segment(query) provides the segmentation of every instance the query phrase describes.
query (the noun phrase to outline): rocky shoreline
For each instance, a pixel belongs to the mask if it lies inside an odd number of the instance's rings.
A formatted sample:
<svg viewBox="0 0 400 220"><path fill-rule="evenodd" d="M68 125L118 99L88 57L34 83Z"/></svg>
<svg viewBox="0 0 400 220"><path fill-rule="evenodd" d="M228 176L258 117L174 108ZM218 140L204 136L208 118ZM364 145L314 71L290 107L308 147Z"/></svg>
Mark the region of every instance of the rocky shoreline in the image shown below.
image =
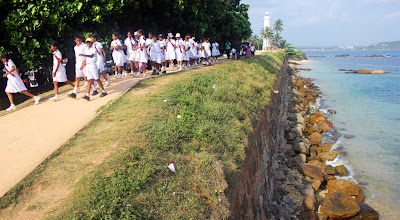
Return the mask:
<svg viewBox="0 0 400 220"><path fill-rule="evenodd" d="M315 112L313 106L320 95L318 87L314 85L311 79L306 79L293 74L298 71L295 65L291 65L292 72L288 95L288 103L289 109L285 131L286 140L286 144L283 149L284 158L280 161L285 169L280 178L281 207L285 210L279 215L285 219L366 219L372 220L379 219L379 213L364 203L365 197L363 190L356 185L349 181L338 177L343 177L348 176L348 171L344 165L337 166L327 165L325 162L334 160L338 155L345 156L345 153L337 149L332 150L333 144L328 142L323 142L323 134L327 132L333 132L334 137L338 135L332 123L327 120L327 116L319 112Z"/></svg>

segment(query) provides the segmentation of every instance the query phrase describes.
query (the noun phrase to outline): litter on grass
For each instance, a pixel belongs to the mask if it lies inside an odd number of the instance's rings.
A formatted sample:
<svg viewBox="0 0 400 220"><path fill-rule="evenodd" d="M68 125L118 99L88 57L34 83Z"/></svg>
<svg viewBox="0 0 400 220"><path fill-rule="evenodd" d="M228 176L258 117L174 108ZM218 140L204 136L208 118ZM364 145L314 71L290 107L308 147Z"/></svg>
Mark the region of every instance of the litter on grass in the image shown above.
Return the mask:
<svg viewBox="0 0 400 220"><path fill-rule="evenodd" d="M168 166L168 167L171 171L175 173L176 172L175 167L173 163L170 163Z"/></svg>

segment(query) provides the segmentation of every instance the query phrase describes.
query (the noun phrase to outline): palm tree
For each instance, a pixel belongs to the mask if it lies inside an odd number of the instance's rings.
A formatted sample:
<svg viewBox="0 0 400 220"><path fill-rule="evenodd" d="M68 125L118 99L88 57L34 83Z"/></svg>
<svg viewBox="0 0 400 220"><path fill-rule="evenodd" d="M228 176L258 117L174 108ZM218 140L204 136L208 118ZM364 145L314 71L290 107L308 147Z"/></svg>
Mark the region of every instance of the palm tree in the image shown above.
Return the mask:
<svg viewBox="0 0 400 220"><path fill-rule="evenodd" d="M281 19L279 19L275 21L274 28L273 28L276 33L279 33L283 31L283 25L284 27L283 22Z"/></svg>
<svg viewBox="0 0 400 220"><path fill-rule="evenodd" d="M270 28L270 27L267 26L263 28L262 29L260 34L262 38L271 39L273 35L273 33Z"/></svg>
<svg viewBox="0 0 400 220"><path fill-rule="evenodd" d="M277 47L279 43L282 39L282 38L279 33L275 33L274 35L273 33L272 40L272 44L275 46L273 47Z"/></svg>
<svg viewBox="0 0 400 220"><path fill-rule="evenodd" d="M284 49L285 49L287 45L288 45L286 40L280 40L279 43L279 48Z"/></svg>

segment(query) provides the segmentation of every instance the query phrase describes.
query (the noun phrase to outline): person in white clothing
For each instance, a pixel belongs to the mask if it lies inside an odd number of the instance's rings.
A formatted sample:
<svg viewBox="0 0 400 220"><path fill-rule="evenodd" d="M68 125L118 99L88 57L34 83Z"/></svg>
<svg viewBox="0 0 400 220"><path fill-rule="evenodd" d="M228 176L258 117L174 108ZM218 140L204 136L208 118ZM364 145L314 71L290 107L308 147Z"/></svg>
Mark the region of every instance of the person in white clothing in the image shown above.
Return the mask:
<svg viewBox="0 0 400 220"><path fill-rule="evenodd" d="M159 42L156 35L154 35L152 40L150 44L151 54L151 58L152 66L156 67L155 68L155 72L154 75L159 75L160 69L161 71L162 56L163 50L163 46L160 41Z"/></svg>
<svg viewBox="0 0 400 220"><path fill-rule="evenodd" d="M212 49L211 53L212 53L213 62L218 62L218 60L217 59L219 55L220 57L219 45L215 40L212 44Z"/></svg>
<svg viewBox="0 0 400 220"><path fill-rule="evenodd" d="M28 92L27 89L21 79L19 75L19 72L15 65L13 61L9 58L7 53L3 52L0 56L1 61L4 63L4 68L5 74L3 74L3 77L8 79L7 84L5 91L7 95L10 102L10 107L5 110L10 111L17 109L14 103L12 93L20 93L28 96L34 99L36 104L40 103L39 102L40 98L39 96L35 96Z"/></svg>
<svg viewBox="0 0 400 220"><path fill-rule="evenodd" d="M184 44L185 54L183 60L183 68L186 69L191 66L189 62L191 54L191 43L189 42L190 36L188 33L185 37Z"/></svg>
<svg viewBox="0 0 400 220"><path fill-rule="evenodd" d="M143 77L147 77L146 72L146 64L148 61L147 55L145 46L146 47L144 38L143 33L145 32L141 29L139 29L138 32L138 41L136 49L136 56L135 60L138 64L140 73L141 72L143 72ZM137 76L140 76L140 74L137 74Z"/></svg>
<svg viewBox="0 0 400 220"><path fill-rule="evenodd" d="M168 63L169 61L170 71L173 71L174 65L174 61L176 57L175 50L175 39L174 41L172 33L168 33L166 43L165 54L165 58Z"/></svg>
<svg viewBox="0 0 400 220"><path fill-rule="evenodd" d="M166 50L166 43L164 38L162 34L159 34L158 39L160 43L160 46L162 50L161 57L161 62L162 66L161 68L162 74L166 74L166 60L165 56Z"/></svg>
<svg viewBox="0 0 400 220"><path fill-rule="evenodd" d="M136 40L134 38L132 34L132 31L128 31L127 36L124 43L127 50L128 60L130 64L131 69L131 73L130 75L132 76L136 74L136 67L134 62L135 60L136 52L134 49L136 44Z"/></svg>
<svg viewBox="0 0 400 220"><path fill-rule="evenodd" d="M50 44L50 48L53 52L53 68L52 73L54 88L55 96L49 99L52 100L57 101L59 100L59 96L58 94L59 90L58 85L59 82L64 82L74 87L73 83L67 79L66 70L65 66L63 64L62 65L63 61L62 55L58 48L58 42L53 40Z"/></svg>
<svg viewBox="0 0 400 220"><path fill-rule="evenodd" d="M76 46L74 47L75 57L75 85L74 90L71 94L67 95L72 98L76 98L76 95L79 91L79 84L82 78L86 78L86 76L84 74L84 69L81 69L82 64L84 60L84 58L78 55L84 53L87 47L85 43L83 43L83 40L81 35L77 35L75 38L75 40Z"/></svg>
<svg viewBox="0 0 400 220"><path fill-rule="evenodd" d="M97 82L102 90L100 97L103 97L107 95L107 93L104 88L102 83L99 78L99 72L97 66L97 54L96 50L93 46L93 41L91 38L87 38L85 42L86 42L87 48L85 52L81 54L78 55L85 58L85 59L82 64L81 69L85 68L86 72L87 79L89 84L87 88L87 93L83 98L89 101L90 99L90 91L92 86L95 80ZM97 90L94 90L92 94L93 95L98 95Z"/></svg>
<svg viewBox="0 0 400 220"><path fill-rule="evenodd" d="M125 61L125 54L123 50L123 47L121 42L118 38L119 34L115 32L112 34L112 38L113 40L111 43L110 50L113 51L112 54L115 65L115 70L117 73L116 79L117 77L117 79L121 78Z"/></svg>
<svg viewBox="0 0 400 220"><path fill-rule="evenodd" d="M93 41L93 46L96 50L98 56L97 61L97 66L99 70L100 75L106 80L106 84L105 85L106 87L110 85L110 78L108 74L105 71L106 56L102 43L101 43L97 41L98 35L95 33L91 35L91 37Z"/></svg>
<svg viewBox="0 0 400 220"><path fill-rule="evenodd" d="M181 38L181 37L180 33L177 33L175 37L176 38L175 45L175 51L177 63L179 70L182 70L183 68L183 59L186 54L185 49L184 41Z"/></svg>
<svg viewBox="0 0 400 220"><path fill-rule="evenodd" d="M211 43L210 45L209 39L205 39L205 42L203 42L203 46L205 54L205 65L210 65L211 48Z"/></svg>
<svg viewBox="0 0 400 220"><path fill-rule="evenodd" d="M187 34L188 38L188 42L190 47L189 52L189 67L192 66L196 65L195 64L194 60L195 60L196 55L197 55L195 51L196 51L195 41L194 40L194 36L193 38L189 35L191 34Z"/></svg>
<svg viewBox="0 0 400 220"><path fill-rule="evenodd" d="M153 33L151 32L148 33L148 37L145 41L146 52L148 61L150 61L150 63L153 73L152 72L153 76L156 72L155 67L153 64L151 56L152 56L152 47L151 47L153 39Z"/></svg>

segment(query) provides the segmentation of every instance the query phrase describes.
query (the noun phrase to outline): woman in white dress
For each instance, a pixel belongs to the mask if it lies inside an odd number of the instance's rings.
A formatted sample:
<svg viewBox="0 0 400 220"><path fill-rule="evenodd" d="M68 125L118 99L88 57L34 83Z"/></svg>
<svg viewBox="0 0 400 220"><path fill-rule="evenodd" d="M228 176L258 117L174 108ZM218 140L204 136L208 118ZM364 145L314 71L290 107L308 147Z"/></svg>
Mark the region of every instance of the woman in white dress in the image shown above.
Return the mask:
<svg viewBox="0 0 400 220"><path fill-rule="evenodd" d="M177 63L179 70L182 70L183 68L183 61L186 54L185 47L185 43L181 38L181 37L180 33L177 33L175 37L176 38L175 43L175 50Z"/></svg>
<svg viewBox="0 0 400 220"><path fill-rule="evenodd" d="M215 40L213 44L212 42L212 54L213 62L218 62L218 60L217 59L219 55L220 57L219 45Z"/></svg>
<svg viewBox="0 0 400 220"><path fill-rule="evenodd" d="M115 33L112 34L112 38L113 40L111 43L110 50L113 51L112 54L115 65L115 70L117 73L117 79L121 78L122 73L125 61L125 54L123 50L123 46L121 41L118 38L119 34L115 32Z"/></svg>
<svg viewBox="0 0 400 220"><path fill-rule="evenodd" d="M166 43L165 54L165 58L168 63L169 61L170 71L173 71L174 65L174 59L176 58L175 53L175 40L173 39L173 35L172 33L168 33Z"/></svg>
<svg viewBox="0 0 400 220"><path fill-rule="evenodd" d="M204 43L203 41L203 46L205 53L205 58L206 62L205 65L210 65L210 56L212 55L211 52L211 42L210 44L209 39L206 39Z"/></svg>
<svg viewBox="0 0 400 220"><path fill-rule="evenodd" d="M70 81L67 78L65 66L61 63L63 63L62 55L58 48L58 42L53 40L50 44L50 48L53 52L53 69L52 74L53 78L54 90L55 94L54 97L50 98L50 100L58 101L59 100L58 91L58 83L60 82L64 82L72 86L72 88L76 86Z"/></svg>
<svg viewBox="0 0 400 220"><path fill-rule="evenodd" d="M10 102L10 107L5 110L10 111L17 109L14 103L12 93L20 93L28 96L34 99L36 106L39 102L40 98L39 96L35 96L28 92L18 73L16 66L10 58L9 60L8 54L4 52L0 55L1 60L4 64L4 68L5 74L3 74L3 77L7 77L8 81L5 90L6 93Z"/></svg>

